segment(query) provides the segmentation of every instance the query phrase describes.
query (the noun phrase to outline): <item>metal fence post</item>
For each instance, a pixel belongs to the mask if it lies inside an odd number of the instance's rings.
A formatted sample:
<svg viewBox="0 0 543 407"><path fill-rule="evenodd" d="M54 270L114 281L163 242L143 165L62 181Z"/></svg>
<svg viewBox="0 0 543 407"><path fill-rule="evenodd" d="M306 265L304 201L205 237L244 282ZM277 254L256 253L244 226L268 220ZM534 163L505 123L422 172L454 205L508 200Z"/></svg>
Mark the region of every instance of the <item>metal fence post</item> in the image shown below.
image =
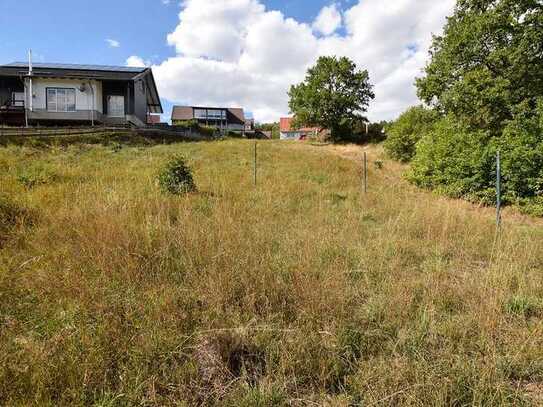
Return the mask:
<svg viewBox="0 0 543 407"><path fill-rule="evenodd" d="M367 152L364 152L364 164L363 162L364 170L364 193L367 193L367 185L368 181L367 170Z"/></svg>
<svg viewBox="0 0 543 407"><path fill-rule="evenodd" d="M497 225L499 228L501 225L501 203L502 205L501 198L501 162L500 151L497 152L496 173L496 181L497 203L497 213L496 217Z"/></svg>
<svg viewBox="0 0 543 407"><path fill-rule="evenodd" d="M254 185L257 186L257 142L255 139L254 148Z"/></svg>

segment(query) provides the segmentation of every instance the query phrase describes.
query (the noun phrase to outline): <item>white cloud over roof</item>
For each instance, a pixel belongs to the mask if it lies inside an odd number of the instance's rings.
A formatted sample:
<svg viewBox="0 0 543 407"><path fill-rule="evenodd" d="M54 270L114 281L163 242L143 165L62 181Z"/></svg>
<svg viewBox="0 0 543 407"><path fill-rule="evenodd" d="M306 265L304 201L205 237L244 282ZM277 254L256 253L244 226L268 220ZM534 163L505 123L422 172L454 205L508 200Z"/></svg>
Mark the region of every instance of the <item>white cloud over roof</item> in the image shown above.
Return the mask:
<svg viewBox="0 0 543 407"><path fill-rule="evenodd" d="M323 8L313 24L309 25L284 16L281 12L269 10L257 0L184 0L179 16L179 24L167 38L168 43L175 48L177 55L152 67L162 97L179 104L242 106L253 113L257 121L277 121L279 117L288 114L288 88L303 79L306 71L322 55L349 56L361 68L369 70L371 82L375 84L376 99L370 107L369 116L372 120L391 119L410 105L417 103L416 93L413 83L426 63L432 35L441 32L446 16L452 12L455 0L395 0L391 2L380 0L364 0L342 11L336 3Z"/></svg>

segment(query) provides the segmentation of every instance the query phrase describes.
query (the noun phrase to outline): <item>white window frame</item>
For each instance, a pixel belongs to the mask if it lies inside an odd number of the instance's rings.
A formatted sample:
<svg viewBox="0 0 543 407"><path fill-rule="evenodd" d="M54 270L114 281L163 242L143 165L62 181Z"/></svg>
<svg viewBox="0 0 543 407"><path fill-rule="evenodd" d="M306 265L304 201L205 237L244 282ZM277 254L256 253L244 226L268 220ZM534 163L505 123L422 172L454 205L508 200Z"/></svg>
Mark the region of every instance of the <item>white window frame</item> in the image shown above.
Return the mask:
<svg viewBox="0 0 543 407"><path fill-rule="evenodd" d="M73 113L77 111L76 94L76 88L50 87L46 87L46 110L50 112ZM59 110L59 102L58 91L60 90L66 92L64 98L64 106L65 110ZM67 92L69 91L73 91L74 102L73 105L73 110L68 109ZM55 91L54 99L55 97L54 105L55 103L55 109L50 109L50 91Z"/></svg>
<svg viewBox="0 0 543 407"><path fill-rule="evenodd" d="M22 92L12 92L12 104L13 106L24 107L25 105L25 93L24 91ZM20 95L24 98L22 99L16 99L16 95Z"/></svg>

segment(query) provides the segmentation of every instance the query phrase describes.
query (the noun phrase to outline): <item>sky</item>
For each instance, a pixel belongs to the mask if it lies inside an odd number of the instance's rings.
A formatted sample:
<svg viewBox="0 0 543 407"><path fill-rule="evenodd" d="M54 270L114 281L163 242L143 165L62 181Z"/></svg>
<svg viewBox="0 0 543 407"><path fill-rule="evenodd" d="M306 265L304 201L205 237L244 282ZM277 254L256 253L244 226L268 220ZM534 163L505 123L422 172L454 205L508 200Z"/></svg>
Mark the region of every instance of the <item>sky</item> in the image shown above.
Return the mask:
<svg viewBox="0 0 543 407"><path fill-rule="evenodd" d="M151 66L162 98L166 120L175 104L242 107L260 122L271 122L289 114L287 92L291 85L302 81L308 68L322 55L348 56L361 68L369 71L376 98L369 107L368 116L373 121L393 119L409 106L418 103L414 83L427 62L432 35L440 33L448 15L452 13L455 0L124 0L69 1L65 0L0 0L0 64L27 59L27 49L33 49L34 61L113 65Z"/></svg>

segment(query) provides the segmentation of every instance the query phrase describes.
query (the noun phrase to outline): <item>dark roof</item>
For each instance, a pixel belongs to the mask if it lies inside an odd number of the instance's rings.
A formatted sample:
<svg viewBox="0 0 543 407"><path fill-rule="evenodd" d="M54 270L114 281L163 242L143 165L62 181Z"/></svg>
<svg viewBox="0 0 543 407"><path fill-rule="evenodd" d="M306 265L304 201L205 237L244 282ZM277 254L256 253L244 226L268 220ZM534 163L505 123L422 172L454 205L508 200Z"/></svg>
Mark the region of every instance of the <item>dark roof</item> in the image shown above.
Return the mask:
<svg viewBox="0 0 543 407"><path fill-rule="evenodd" d="M244 110L241 108L228 108L227 110L237 119L242 123L244 124L245 123L245 119Z"/></svg>
<svg viewBox="0 0 543 407"><path fill-rule="evenodd" d="M193 108L192 107L184 106L174 106L172 112L172 120L190 120L194 118Z"/></svg>
<svg viewBox="0 0 543 407"><path fill-rule="evenodd" d="M83 78L89 78L103 80L130 80L150 69L148 68L139 68L127 67L105 66L91 65L69 64L41 63L33 64L33 75L39 77L72 78L78 79ZM14 76L18 77L27 75L28 71L28 63L18 62L12 63L0 66L0 75L7 76Z"/></svg>
<svg viewBox="0 0 543 407"><path fill-rule="evenodd" d="M87 79L117 81L124 81L141 80L145 81L149 90L148 97L148 103L151 113L163 113L161 102L151 68L137 67L127 67L96 65L68 64L48 63L35 63L33 66L33 76L37 77L54 78L81 79ZM0 76L22 77L28 75L28 63L24 62L15 62L4 65L0 65Z"/></svg>
<svg viewBox="0 0 543 407"><path fill-rule="evenodd" d="M55 69L74 70L95 71L118 72L125 72L140 73L145 71L146 67L132 67L118 66L96 65L73 64L59 63L33 63L33 69ZM12 67L28 69L28 62L13 62L2 66L5 67Z"/></svg>
<svg viewBox="0 0 543 407"><path fill-rule="evenodd" d="M228 108L224 107L202 106L174 106L172 112L172 120L190 120L194 118L194 109L217 109L226 110L228 115L228 122L237 122L240 124L245 124L245 117L243 108Z"/></svg>

